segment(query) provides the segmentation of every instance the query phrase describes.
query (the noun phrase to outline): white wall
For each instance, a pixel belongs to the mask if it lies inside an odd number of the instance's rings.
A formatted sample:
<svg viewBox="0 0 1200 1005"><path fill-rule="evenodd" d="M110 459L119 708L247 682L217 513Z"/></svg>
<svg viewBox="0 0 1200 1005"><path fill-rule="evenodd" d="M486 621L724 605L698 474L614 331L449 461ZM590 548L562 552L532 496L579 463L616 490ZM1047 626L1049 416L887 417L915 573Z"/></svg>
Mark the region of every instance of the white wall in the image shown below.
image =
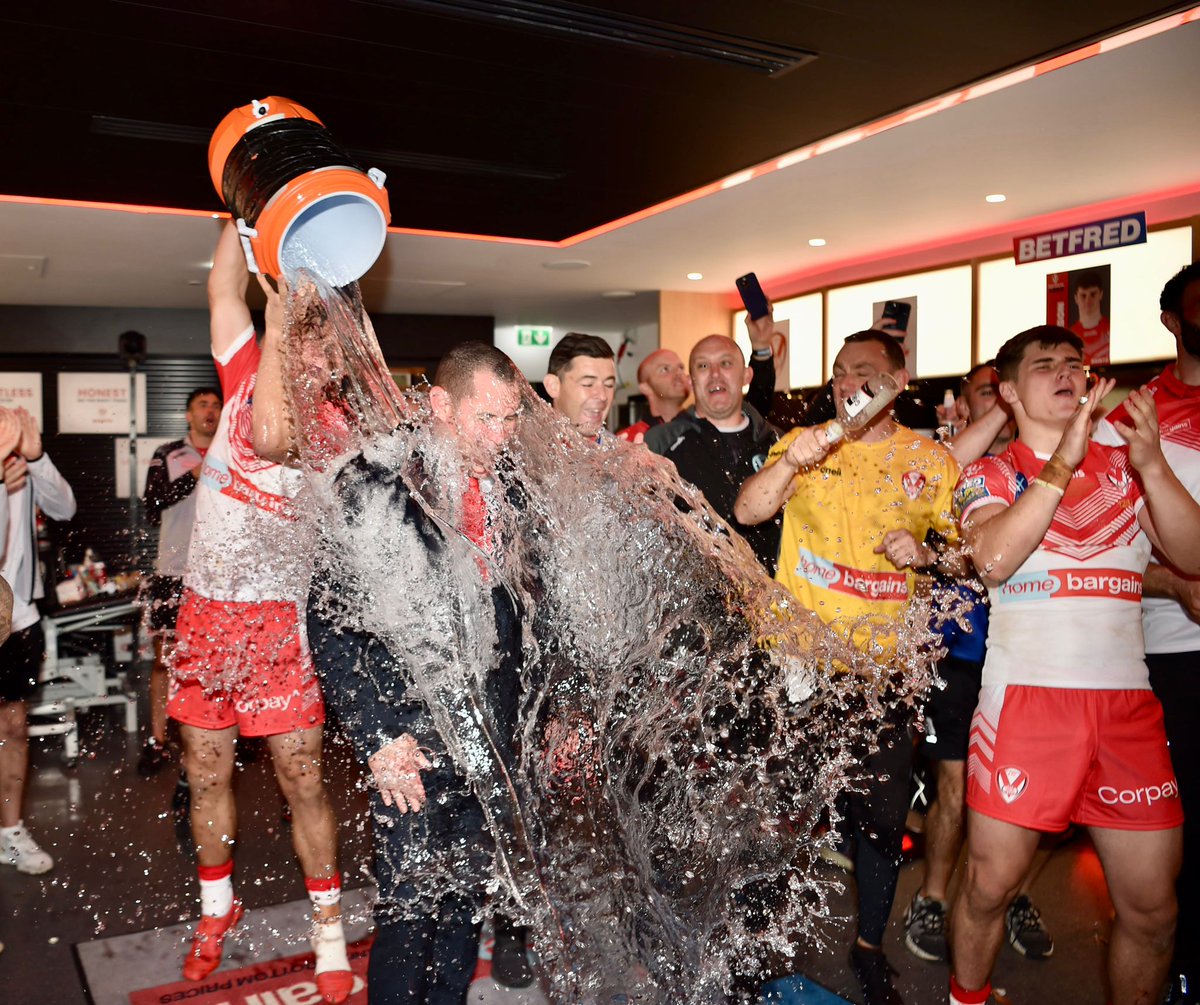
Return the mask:
<svg viewBox="0 0 1200 1005"><path fill-rule="evenodd" d="M1024 330L1046 323L1046 278L1049 273L1072 271L1105 265L1111 266L1111 289L1108 310L1111 325L1110 348L1111 362L1115 364L1169 357L1175 354L1174 338L1160 325L1158 299L1165 281L1192 260L1192 229L1187 226L1151 232L1145 244L1017 266L1011 258L980 263L978 309L981 360L991 359L1007 339Z"/></svg>
<svg viewBox="0 0 1200 1005"><path fill-rule="evenodd" d="M823 306L821 293L815 293L779 301L773 304L773 316L776 322L787 322L788 346L788 386L777 388L781 391L796 388L816 386L824 382L826 376L823 372ZM745 325L745 310L734 313L731 335L749 357L750 344Z"/></svg>

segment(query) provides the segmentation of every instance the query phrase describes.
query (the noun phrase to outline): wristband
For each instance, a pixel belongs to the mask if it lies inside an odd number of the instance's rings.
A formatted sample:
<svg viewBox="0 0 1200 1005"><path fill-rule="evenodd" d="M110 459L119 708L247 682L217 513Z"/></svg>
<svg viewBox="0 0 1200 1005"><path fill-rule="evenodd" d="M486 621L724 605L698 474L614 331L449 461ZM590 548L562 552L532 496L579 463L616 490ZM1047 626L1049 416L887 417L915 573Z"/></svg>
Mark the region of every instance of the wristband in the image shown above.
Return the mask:
<svg viewBox="0 0 1200 1005"><path fill-rule="evenodd" d="M1031 485L1040 485L1056 493L1059 497L1063 497L1065 494L1065 489L1042 479L1039 477L1032 480Z"/></svg>
<svg viewBox="0 0 1200 1005"><path fill-rule="evenodd" d="M1073 469L1055 452L1045 463L1037 479L1052 487L1064 490L1069 484L1073 475Z"/></svg>
<svg viewBox="0 0 1200 1005"><path fill-rule="evenodd" d="M772 348L766 347L767 348L755 349L752 350L752 356L754 359L763 360L771 358L773 354Z"/></svg>

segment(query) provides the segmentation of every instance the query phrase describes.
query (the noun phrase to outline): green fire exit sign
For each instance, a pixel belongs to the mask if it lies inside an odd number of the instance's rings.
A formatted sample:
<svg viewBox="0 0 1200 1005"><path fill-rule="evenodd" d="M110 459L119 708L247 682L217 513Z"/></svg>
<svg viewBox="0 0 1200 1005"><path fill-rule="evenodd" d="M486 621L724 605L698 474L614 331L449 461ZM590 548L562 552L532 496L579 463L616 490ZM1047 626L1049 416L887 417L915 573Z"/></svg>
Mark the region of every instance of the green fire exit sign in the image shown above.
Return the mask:
<svg viewBox="0 0 1200 1005"><path fill-rule="evenodd" d="M526 327L517 329L517 345L522 346L550 346L552 328Z"/></svg>

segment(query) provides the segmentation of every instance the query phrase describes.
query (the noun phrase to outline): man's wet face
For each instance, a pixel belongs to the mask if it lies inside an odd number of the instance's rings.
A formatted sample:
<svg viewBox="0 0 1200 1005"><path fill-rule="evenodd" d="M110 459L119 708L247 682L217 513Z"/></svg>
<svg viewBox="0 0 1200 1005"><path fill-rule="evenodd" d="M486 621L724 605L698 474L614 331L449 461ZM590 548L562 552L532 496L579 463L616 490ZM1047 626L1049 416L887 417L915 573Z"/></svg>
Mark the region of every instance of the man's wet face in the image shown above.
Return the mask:
<svg viewBox="0 0 1200 1005"><path fill-rule="evenodd" d="M566 416L577 429L586 436L593 437L598 434L606 419L615 395L616 373L614 360L577 355L558 376L557 396L549 386L555 410Z"/></svg>
<svg viewBox="0 0 1200 1005"><path fill-rule="evenodd" d="M452 421L458 446L471 473L478 477L492 472L496 458L516 431L521 409L521 397L518 383L505 381L490 373L476 373L473 377L473 392L453 403Z"/></svg>

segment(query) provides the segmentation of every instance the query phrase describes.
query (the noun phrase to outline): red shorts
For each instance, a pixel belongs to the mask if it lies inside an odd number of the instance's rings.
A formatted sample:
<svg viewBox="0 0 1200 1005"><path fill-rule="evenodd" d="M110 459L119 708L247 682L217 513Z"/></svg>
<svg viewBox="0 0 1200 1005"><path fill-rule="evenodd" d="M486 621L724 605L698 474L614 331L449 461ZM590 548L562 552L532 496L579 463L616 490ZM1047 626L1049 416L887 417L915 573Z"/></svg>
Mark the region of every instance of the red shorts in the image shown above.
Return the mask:
<svg viewBox="0 0 1200 1005"><path fill-rule="evenodd" d="M237 725L244 736L270 736L318 726L324 722L324 705L308 648L299 624L295 602L267 601L248 603L213 601L185 588L180 605L171 670L171 692L167 709L170 716L183 724L217 730Z"/></svg>
<svg viewBox="0 0 1200 1005"><path fill-rule="evenodd" d="M968 754L966 802L969 807L989 817L1039 831L1059 832L1071 824L1126 830L1164 830L1183 824L1182 804L1165 737L1161 705L1150 690L1089 690L994 684L983 688L971 725Z"/></svg>

